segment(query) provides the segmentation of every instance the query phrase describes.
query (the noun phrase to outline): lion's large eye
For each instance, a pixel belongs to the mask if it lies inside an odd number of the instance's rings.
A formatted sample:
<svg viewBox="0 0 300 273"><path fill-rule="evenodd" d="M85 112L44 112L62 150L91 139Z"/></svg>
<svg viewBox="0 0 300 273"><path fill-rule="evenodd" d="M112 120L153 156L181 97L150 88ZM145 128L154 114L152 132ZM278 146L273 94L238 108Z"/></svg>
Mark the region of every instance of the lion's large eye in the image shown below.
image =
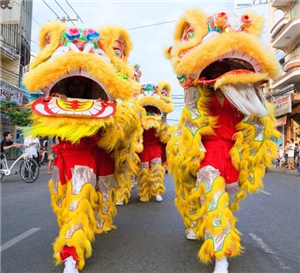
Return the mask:
<svg viewBox="0 0 300 273"><path fill-rule="evenodd" d="M188 41L194 37L194 29L190 26L188 24L184 30L182 37L182 41Z"/></svg>
<svg viewBox="0 0 300 273"><path fill-rule="evenodd" d="M118 49L114 49L115 55L117 57L121 59L122 57L122 52Z"/></svg>
<svg viewBox="0 0 300 273"><path fill-rule="evenodd" d="M161 92L161 95L165 97L168 97L168 92L167 91L163 89Z"/></svg>
<svg viewBox="0 0 300 273"><path fill-rule="evenodd" d="M124 52L123 50L124 46L122 42L118 40L115 43L114 47L113 47L115 54L116 57L122 59L124 59Z"/></svg>

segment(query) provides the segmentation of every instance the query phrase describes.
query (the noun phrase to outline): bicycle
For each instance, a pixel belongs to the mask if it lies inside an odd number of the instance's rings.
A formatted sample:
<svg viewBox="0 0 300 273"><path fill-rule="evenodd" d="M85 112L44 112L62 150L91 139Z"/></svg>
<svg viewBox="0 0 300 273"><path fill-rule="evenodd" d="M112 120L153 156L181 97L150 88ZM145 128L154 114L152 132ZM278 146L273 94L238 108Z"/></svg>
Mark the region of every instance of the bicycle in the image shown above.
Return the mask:
<svg viewBox="0 0 300 273"><path fill-rule="evenodd" d="M20 175L23 181L27 183L32 183L38 179L39 175L39 166L37 162L33 159L28 157L28 153L27 155L24 148L20 147L16 147L21 149L22 150L22 154L14 161L10 167L9 168L8 164L5 153L0 153L1 156L0 165L1 172L0 173L1 183L4 176L8 176L13 173L12 170L15 165L19 160L24 160L21 163L19 170Z"/></svg>

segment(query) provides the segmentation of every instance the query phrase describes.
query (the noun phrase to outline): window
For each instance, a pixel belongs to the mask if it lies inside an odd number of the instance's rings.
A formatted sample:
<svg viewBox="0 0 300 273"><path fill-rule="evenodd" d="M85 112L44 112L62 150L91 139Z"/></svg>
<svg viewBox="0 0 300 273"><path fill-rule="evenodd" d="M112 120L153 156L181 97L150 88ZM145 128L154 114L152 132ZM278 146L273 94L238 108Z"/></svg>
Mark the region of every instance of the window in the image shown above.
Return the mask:
<svg viewBox="0 0 300 273"><path fill-rule="evenodd" d="M276 57L280 64L284 64L285 62L285 52L282 50L277 50L275 53Z"/></svg>

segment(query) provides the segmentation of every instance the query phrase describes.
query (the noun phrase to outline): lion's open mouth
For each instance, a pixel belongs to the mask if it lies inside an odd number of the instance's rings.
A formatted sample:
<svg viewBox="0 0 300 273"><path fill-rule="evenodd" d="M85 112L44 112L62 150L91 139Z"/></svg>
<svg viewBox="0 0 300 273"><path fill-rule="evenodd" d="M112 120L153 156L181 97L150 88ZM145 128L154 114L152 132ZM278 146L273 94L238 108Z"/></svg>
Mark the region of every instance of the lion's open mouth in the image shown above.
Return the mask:
<svg viewBox="0 0 300 273"><path fill-rule="evenodd" d="M79 118L82 117L105 118L109 117L115 114L116 110L115 99L107 94L99 81L91 76L88 72L79 68L78 71L67 72L55 81L50 83L42 89L45 94L45 98L36 100L32 105L32 110L37 114L45 116L75 116Z"/></svg>
<svg viewBox="0 0 300 273"><path fill-rule="evenodd" d="M232 52L225 54L219 58L214 62L205 67L204 69L197 73L198 76L194 76L198 77L202 84L212 84L216 82L220 78L226 75L233 74L238 74L259 73L263 71L259 63L253 58L244 53L238 52L233 50Z"/></svg>
<svg viewBox="0 0 300 273"><path fill-rule="evenodd" d="M143 107L145 108L147 116L151 116L160 117L162 116L162 111L158 108L156 106L150 105L144 105Z"/></svg>
<svg viewBox="0 0 300 273"><path fill-rule="evenodd" d="M55 93L59 94L64 95L69 98L84 99L89 99L96 100L100 98L103 100L108 100L113 101L114 99L106 93L101 82L96 78L90 75L88 71L80 68L76 69L78 70L68 71L57 79L55 81L51 82L42 89L46 97Z"/></svg>

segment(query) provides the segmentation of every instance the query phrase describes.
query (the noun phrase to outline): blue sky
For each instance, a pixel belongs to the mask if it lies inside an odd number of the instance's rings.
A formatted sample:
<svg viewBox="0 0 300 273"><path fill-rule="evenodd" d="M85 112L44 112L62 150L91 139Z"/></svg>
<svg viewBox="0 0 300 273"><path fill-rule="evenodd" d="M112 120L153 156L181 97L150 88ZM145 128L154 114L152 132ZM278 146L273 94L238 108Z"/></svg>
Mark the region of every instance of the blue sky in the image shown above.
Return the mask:
<svg viewBox="0 0 300 273"><path fill-rule="evenodd" d="M136 63L140 64L142 73L141 82L146 83L152 82L157 83L162 80L169 82L172 88L172 95L183 95L183 91L177 81L176 76L170 63L164 56L164 48L173 44L173 36L176 22L186 9L195 7L203 9L208 13L213 13L222 11L226 11L233 8L233 2L228 0L218 1L112 1L82 1L68 0L68 3L64 0L57 0L57 2L49 0L46 1L47 5L41 0L33 0L32 45L32 51L37 52L39 48L36 42L38 41L38 32L41 25L50 20L57 20L57 15L60 17L67 17L66 12L71 18L76 20L77 16L68 4L69 3L84 23L79 20L74 22L75 26L89 28L87 27L96 28L106 25L120 25L127 29L133 43L133 49L130 55L129 62L133 64ZM175 111L167 117L170 123L175 123L179 118L183 103L183 99L174 99L175 105ZM69 22L66 24L71 27L73 24ZM244 0L243 2L253 2ZM64 8L65 12L60 7Z"/></svg>

